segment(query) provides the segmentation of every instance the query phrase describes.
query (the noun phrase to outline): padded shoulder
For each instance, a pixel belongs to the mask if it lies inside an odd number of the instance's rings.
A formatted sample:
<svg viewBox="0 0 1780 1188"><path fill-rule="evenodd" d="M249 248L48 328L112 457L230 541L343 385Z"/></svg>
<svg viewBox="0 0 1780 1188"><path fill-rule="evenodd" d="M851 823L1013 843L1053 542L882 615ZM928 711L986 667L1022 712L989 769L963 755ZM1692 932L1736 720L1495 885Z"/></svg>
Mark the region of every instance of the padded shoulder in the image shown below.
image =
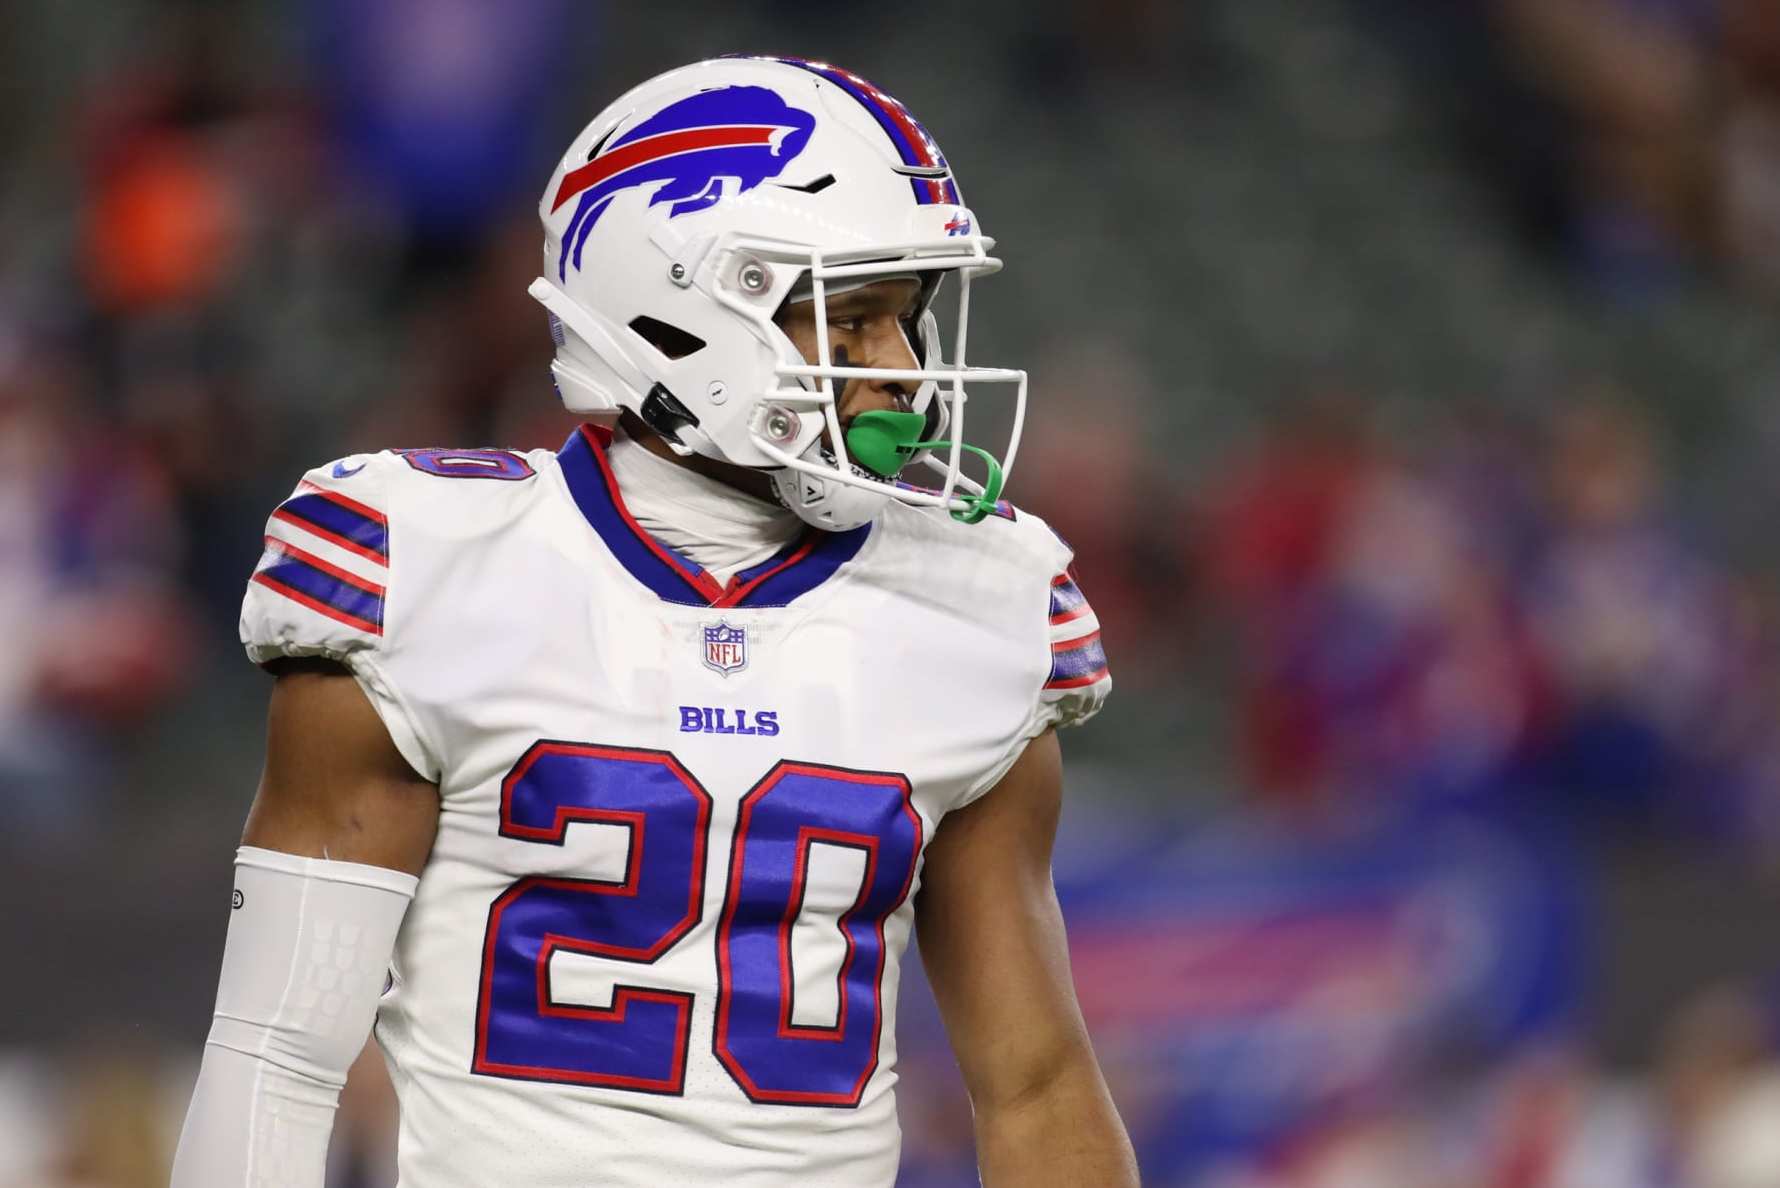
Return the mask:
<svg viewBox="0 0 1780 1188"><path fill-rule="evenodd" d="M1005 634L1033 676L1033 735L1046 728L1082 724L1100 710L1112 685L1097 618L1073 570L1073 551L1041 517L1004 503L1000 511L973 525L960 524L939 511L900 507L890 526L908 543L902 563L919 571L923 588L946 587L964 612L978 619L983 627Z"/></svg>
<svg viewBox="0 0 1780 1188"><path fill-rule="evenodd" d="M1015 509L1013 525L1029 558L1029 579L1044 582L1044 653L1045 677L1036 702L1042 727L1066 727L1083 723L1098 713L1110 692L1112 682L1097 616L1077 580L1071 547L1040 517Z"/></svg>
<svg viewBox="0 0 1780 1188"><path fill-rule="evenodd" d="M990 791L1016 762L1029 741L1051 728L1081 724L1097 713L1112 688L1096 618L1071 570L1072 551L1042 519L1010 506L976 524L959 524L941 511L892 504L873 529L880 538L867 560L874 578L898 596L924 606L943 605L945 620L975 637L967 649L944 644L935 664L942 667L963 653L1000 675L987 683L1016 699L982 715L985 727L999 733L995 757L950 807L959 809Z"/></svg>
<svg viewBox="0 0 1780 1188"><path fill-rule="evenodd" d="M1050 668L1039 698L1046 725L1064 727L1080 724L1097 714L1110 693L1112 683L1097 616L1076 581L1072 566L1066 558L1059 572L1051 579L1047 619Z"/></svg>
<svg viewBox="0 0 1780 1188"><path fill-rule="evenodd" d="M279 655L320 655L339 660L355 652L385 647L398 628L392 617L401 597L392 598L393 574L416 572L418 554L432 542L455 541L499 531L529 508L539 488L537 472L550 456L545 450L526 455L505 449L396 449L350 456L309 470L289 497L274 510L265 530L265 551L251 581L241 636L256 663Z"/></svg>
<svg viewBox="0 0 1780 1188"><path fill-rule="evenodd" d="M439 558L451 555L454 543L477 534L494 535L527 507L539 486L534 480L542 458L501 450L424 449L354 455L310 470L266 521L263 552L248 583L240 620L240 637L251 660L261 665L282 657L324 657L345 665L354 675L386 724L395 745L424 778L438 780L441 768L438 749L429 738L392 672L401 666L389 663L403 648L405 621L426 597Z"/></svg>
<svg viewBox="0 0 1780 1188"><path fill-rule="evenodd" d="M263 538L264 549L249 582L240 623L241 639L254 663L263 663L281 656L320 656L343 662L356 653L378 649L388 633L388 591L393 541L388 484L393 454L353 456L309 470L268 519Z"/></svg>

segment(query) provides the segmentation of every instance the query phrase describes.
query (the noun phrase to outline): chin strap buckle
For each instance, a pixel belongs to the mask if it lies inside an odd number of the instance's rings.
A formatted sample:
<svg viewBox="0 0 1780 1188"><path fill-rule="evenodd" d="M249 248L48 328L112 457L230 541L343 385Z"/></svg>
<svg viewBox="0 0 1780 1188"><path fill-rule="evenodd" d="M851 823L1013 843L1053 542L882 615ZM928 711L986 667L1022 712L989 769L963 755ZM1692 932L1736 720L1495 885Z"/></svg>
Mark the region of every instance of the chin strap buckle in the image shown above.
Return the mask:
<svg viewBox="0 0 1780 1188"><path fill-rule="evenodd" d="M699 424L698 418L677 399L665 386L658 382L653 385L638 409L639 418L653 431L675 445L684 445L680 437L680 430L684 428L697 428Z"/></svg>

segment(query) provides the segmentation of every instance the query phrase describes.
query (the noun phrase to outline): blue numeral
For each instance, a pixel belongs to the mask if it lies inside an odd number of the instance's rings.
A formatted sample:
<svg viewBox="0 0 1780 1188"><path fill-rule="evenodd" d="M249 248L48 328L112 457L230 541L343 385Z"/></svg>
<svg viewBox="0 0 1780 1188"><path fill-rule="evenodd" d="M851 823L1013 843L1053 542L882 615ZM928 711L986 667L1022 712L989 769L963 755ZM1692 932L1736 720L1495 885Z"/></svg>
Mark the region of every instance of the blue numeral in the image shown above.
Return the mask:
<svg viewBox="0 0 1780 1188"><path fill-rule="evenodd" d="M718 930L719 992L713 1051L749 1097L758 1102L855 1107L877 1063L883 1020L882 983L886 962L885 923L909 893L923 839L923 824L910 803L910 786L904 777L782 761L742 801L734 838L726 904ZM847 952L838 975L838 1017L832 1026L795 1026L790 935L804 900L811 847L817 843L854 848L864 853L864 874L857 898L838 923Z"/></svg>
<svg viewBox="0 0 1780 1188"><path fill-rule="evenodd" d="M495 449L408 449L398 451L412 468L435 476L449 478L473 478L515 481L533 477L535 472L529 463L510 451Z"/></svg>
<svg viewBox="0 0 1780 1188"><path fill-rule="evenodd" d="M565 1005L551 996L550 956L562 950L643 966L657 961L700 922L712 798L672 755L656 751L541 740L530 748L503 781L499 832L504 837L561 847L570 825L581 822L623 826L629 833L625 874L619 881L532 876L517 880L491 906L484 947L473 1071L479 1074L672 1094L683 1092L693 994L619 982L609 1008ZM884 1020L882 985L887 963L885 924L909 894L925 835L906 777L782 761L742 799L732 842L727 892L716 940L718 995L713 1052L749 1098L757 1102L856 1107L876 1067ZM795 1024L791 934L802 909L815 845L851 848L863 856L861 887L837 924L846 952L837 976L838 1009L832 1025Z"/></svg>
<svg viewBox="0 0 1780 1188"><path fill-rule="evenodd" d="M711 798L671 755L661 752L546 741L534 744L503 781L500 832L505 837L561 846L570 825L579 821L620 825L629 831L625 876L618 882L533 876L518 880L492 904L485 941L473 1071L488 1075L571 1082L669 1094L682 1092L693 995L619 984L609 1008L563 1005L550 992L550 957L559 949L637 964L652 964L699 922Z"/></svg>

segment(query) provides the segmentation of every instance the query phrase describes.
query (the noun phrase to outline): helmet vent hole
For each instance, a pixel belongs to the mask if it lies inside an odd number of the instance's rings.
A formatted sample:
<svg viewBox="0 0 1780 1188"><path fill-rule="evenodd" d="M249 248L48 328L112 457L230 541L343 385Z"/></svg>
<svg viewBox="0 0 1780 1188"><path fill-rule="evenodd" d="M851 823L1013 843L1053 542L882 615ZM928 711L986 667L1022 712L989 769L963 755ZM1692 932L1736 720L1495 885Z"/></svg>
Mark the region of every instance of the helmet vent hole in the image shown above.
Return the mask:
<svg viewBox="0 0 1780 1188"><path fill-rule="evenodd" d="M671 360L680 360L706 347L704 340L678 327L646 315L640 315L629 322L629 328L667 358Z"/></svg>
<svg viewBox="0 0 1780 1188"><path fill-rule="evenodd" d="M590 162L596 157L617 130L618 125L616 123L597 139L587 152L586 160Z"/></svg>
<svg viewBox="0 0 1780 1188"><path fill-rule="evenodd" d="M805 183L796 185L781 183L781 188L813 195L835 184L837 178L830 172Z"/></svg>

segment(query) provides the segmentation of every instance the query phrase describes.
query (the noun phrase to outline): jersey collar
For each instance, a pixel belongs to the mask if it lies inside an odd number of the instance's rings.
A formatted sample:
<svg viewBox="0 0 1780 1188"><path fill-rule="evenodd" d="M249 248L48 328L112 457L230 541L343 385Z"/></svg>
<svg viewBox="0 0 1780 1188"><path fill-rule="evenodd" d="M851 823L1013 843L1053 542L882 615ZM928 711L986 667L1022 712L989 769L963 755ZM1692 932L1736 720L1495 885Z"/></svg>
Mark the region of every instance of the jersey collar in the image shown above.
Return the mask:
<svg viewBox="0 0 1780 1188"><path fill-rule="evenodd" d="M676 604L715 608L784 606L820 585L861 550L870 531L870 524L845 532L827 532L812 528L768 559L735 574L726 585L676 551L651 536L639 526L624 503L605 453L611 432L585 424L572 433L557 457L573 500L613 556L635 578L662 599Z"/></svg>

